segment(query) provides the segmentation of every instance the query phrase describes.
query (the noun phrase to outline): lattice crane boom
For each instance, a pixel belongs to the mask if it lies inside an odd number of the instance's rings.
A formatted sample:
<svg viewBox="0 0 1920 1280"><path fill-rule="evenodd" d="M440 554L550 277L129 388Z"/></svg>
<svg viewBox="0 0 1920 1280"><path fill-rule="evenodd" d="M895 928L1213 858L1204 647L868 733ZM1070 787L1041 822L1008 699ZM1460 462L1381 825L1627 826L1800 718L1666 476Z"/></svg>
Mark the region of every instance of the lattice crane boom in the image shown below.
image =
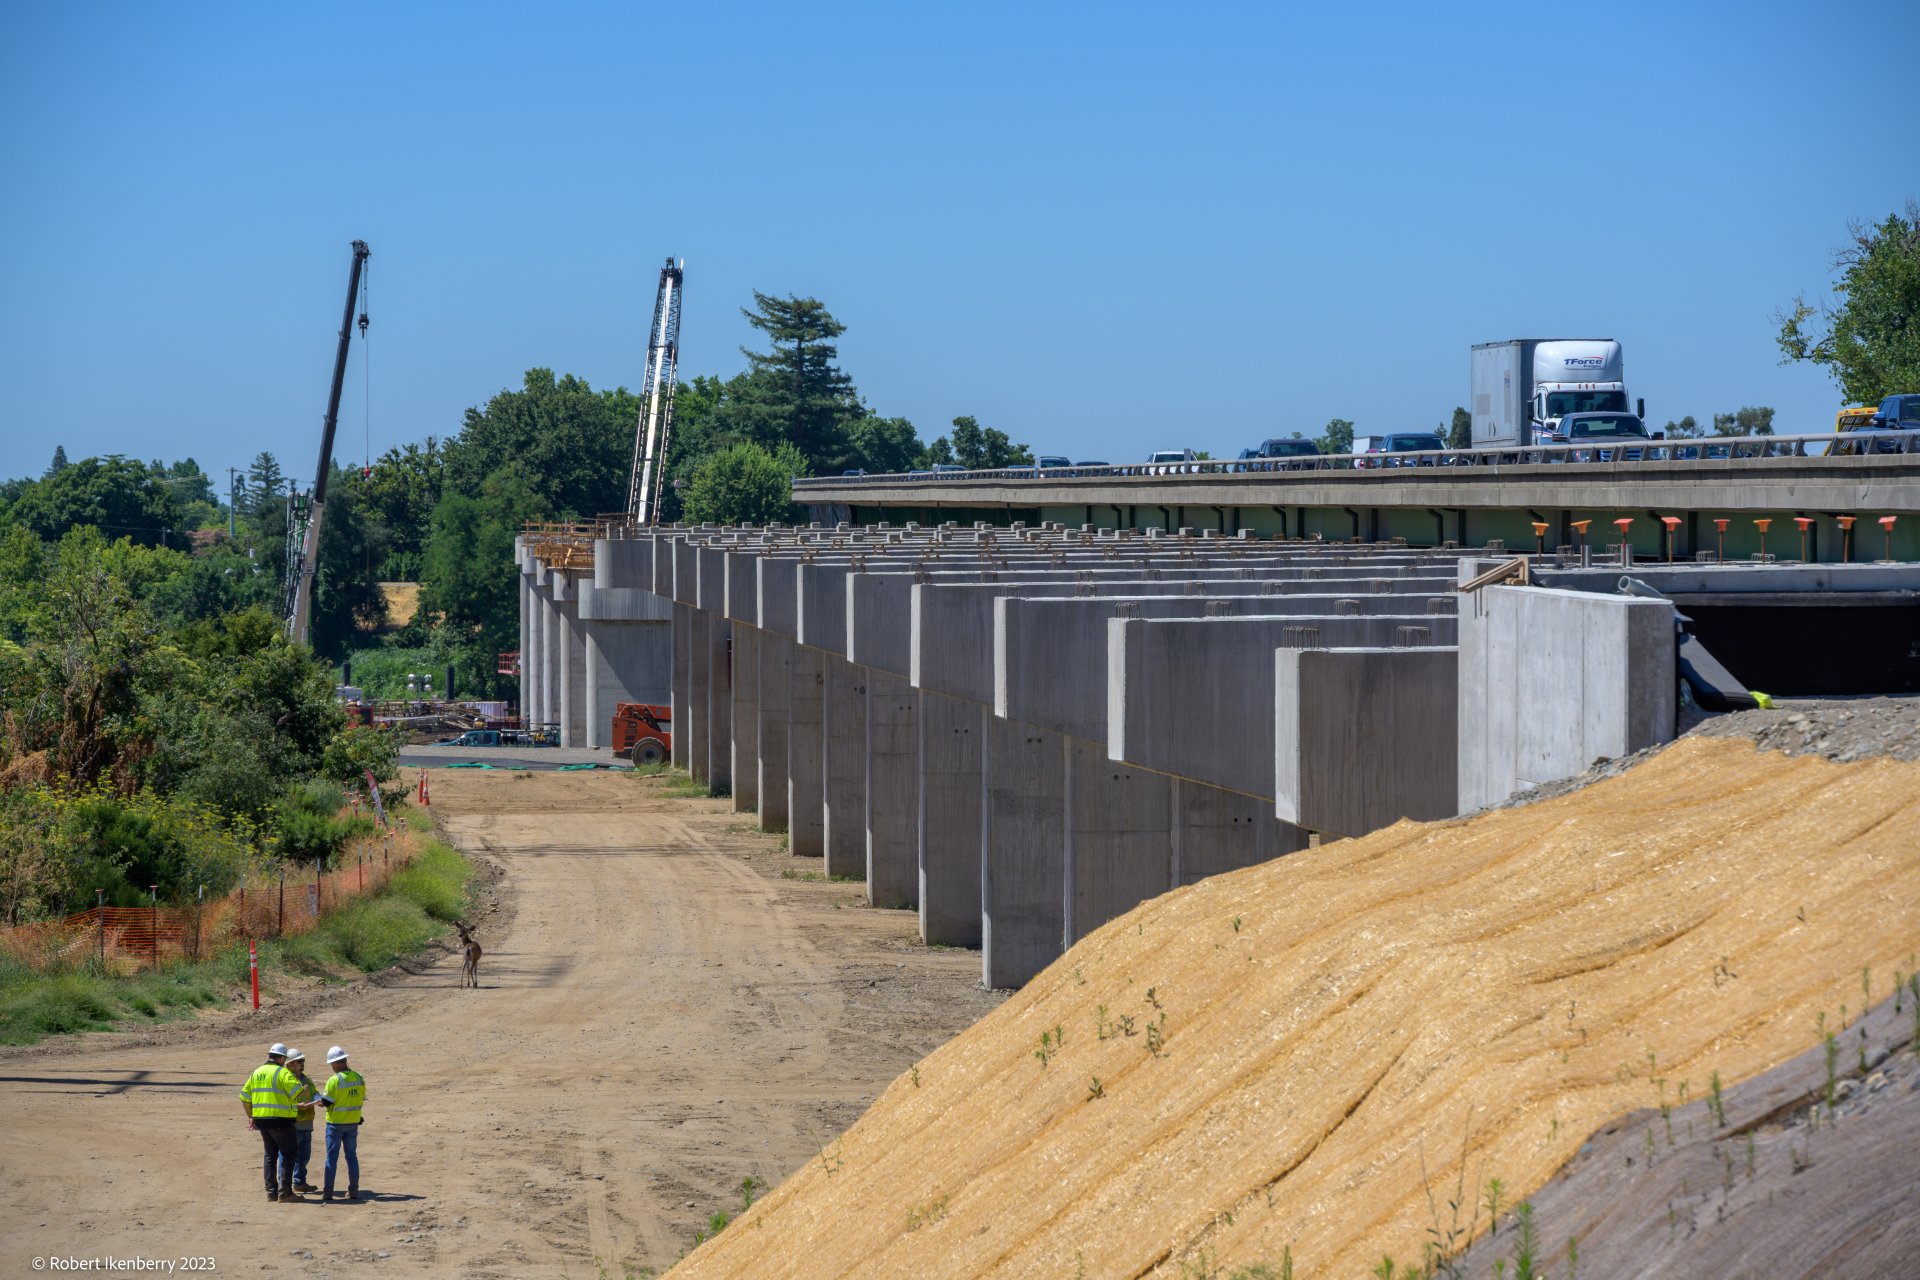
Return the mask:
<svg viewBox="0 0 1920 1280"><path fill-rule="evenodd" d="M672 425L674 391L677 383L677 354L685 260L667 259L661 271L641 394L641 411L636 427L635 449L629 489L628 512L639 525L657 525Z"/></svg>

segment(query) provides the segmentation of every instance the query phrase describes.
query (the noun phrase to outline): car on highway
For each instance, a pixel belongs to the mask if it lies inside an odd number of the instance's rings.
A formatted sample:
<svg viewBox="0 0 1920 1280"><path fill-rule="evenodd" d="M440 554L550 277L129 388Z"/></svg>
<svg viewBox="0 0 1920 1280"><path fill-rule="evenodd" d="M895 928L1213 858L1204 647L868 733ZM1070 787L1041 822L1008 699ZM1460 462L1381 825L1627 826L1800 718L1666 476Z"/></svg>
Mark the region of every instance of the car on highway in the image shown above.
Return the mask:
<svg viewBox="0 0 1920 1280"><path fill-rule="evenodd" d="M935 463L931 469L933 473L961 472L967 470L964 466L954 463Z"/></svg>
<svg viewBox="0 0 1920 1280"><path fill-rule="evenodd" d="M1197 469L1186 465L1198 461L1198 456L1192 448L1174 450L1161 450L1153 452L1147 462L1148 474L1175 474Z"/></svg>
<svg viewBox="0 0 1920 1280"><path fill-rule="evenodd" d="M1073 466L1082 468L1099 467L1107 467L1112 464L1101 460L1082 460L1072 463Z"/></svg>
<svg viewBox="0 0 1920 1280"><path fill-rule="evenodd" d="M1561 456L1563 460L1608 462L1617 460L1639 461L1653 455L1644 445L1657 438L1649 434L1642 420L1634 414L1622 412L1586 412L1567 414L1561 419L1555 442L1573 445L1588 444L1618 446L1571 451Z"/></svg>
<svg viewBox="0 0 1920 1280"><path fill-rule="evenodd" d="M1041 470L1057 468L1066 468L1074 465L1068 457L1061 455L1040 455L1036 459L1034 464L1035 468Z"/></svg>
<svg viewBox="0 0 1920 1280"><path fill-rule="evenodd" d="M857 478L866 476L867 472L864 469L856 468L844 470L842 474L843 478Z"/></svg>
<svg viewBox="0 0 1920 1280"><path fill-rule="evenodd" d="M1435 432L1402 432L1375 436L1356 438L1353 449L1354 453L1369 455L1354 461L1355 468L1418 466L1434 466L1440 461L1434 457L1395 457L1389 455L1435 453L1445 450L1446 445ZM1388 455L1376 459L1371 455Z"/></svg>
<svg viewBox="0 0 1920 1280"><path fill-rule="evenodd" d="M1902 394L1885 397L1869 415L1849 428L1856 433L1871 433L1901 431L1920 431L1920 394ZM1871 452L1879 454L1909 451L1917 447L1899 438L1880 438L1872 440L1870 445L1864 440L1847 452Z"/></svg>

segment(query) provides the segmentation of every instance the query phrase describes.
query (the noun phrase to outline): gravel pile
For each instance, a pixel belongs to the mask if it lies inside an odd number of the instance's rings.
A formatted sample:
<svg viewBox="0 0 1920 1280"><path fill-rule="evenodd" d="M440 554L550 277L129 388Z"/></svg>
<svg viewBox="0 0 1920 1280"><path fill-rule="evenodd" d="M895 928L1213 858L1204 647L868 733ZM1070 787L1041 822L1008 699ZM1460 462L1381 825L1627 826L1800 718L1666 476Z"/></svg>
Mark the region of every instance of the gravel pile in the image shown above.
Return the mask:
<svg viewBox="0 0 1920 1280"><path fill-rule="evenodd" d="M1863 698L1781 700L1772 708L1720 714L1705 713L1690 707L1682 711L1680 736L1743 737L1753 740L1760 749L1780 751L1788 755L1816 754L1840 763L1882 755L1905 761L1920 760L1920 696L1882 696ZM1518 793L1493 809L1526 805L1568 793L1622 773L1666 748L1664 743L1626 756L1597 760L1579 775Z"/></svg>
<svg viewBox="0 0 1920 1280"><path fill-rule="evenodd" d="M1759 747L1792 755L1817 754L1842 763L1875 755L1910 761L1920 759L1920 696L1818 700L1794 700L1763 710L1753 710L1708 717L1692 728L1691 733L1706 736L1742 736L1751 738Z"/></svg>

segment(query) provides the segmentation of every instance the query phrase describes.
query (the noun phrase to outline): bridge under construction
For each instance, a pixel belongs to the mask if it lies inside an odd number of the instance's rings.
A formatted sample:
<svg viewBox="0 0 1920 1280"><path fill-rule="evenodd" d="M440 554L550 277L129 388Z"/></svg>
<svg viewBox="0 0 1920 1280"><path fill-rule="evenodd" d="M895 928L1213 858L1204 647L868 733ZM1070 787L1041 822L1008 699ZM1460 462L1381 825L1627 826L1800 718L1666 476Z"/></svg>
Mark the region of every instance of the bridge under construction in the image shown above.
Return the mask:
<svg viewBox="0 0 1920 1280"><path fill-rule="evenodd" d="M673 761L834 875L860 878L873 905L916 909L925 942L979 947L987 986L1019 986L1091 929L1166 889L1408 818L1448 818L1673 738L1685 700L1755 699L1748 693L1920 688L1910 641L1920 593L1920 566L1864 563L1635 559L1632 542L1537 551L1546 538L1452 546L1126 528L1080 522L729 527L648 526L627 519L527 529L519 543L524 716L557 724L563 745L605 746L620 701L669 704ZM1822 662L1817 634L1845 622L1849 660ZM1857 560L1866 530L1853 528L1844 553ZM1792 523L1774 545L1800 550Z"/></svg>

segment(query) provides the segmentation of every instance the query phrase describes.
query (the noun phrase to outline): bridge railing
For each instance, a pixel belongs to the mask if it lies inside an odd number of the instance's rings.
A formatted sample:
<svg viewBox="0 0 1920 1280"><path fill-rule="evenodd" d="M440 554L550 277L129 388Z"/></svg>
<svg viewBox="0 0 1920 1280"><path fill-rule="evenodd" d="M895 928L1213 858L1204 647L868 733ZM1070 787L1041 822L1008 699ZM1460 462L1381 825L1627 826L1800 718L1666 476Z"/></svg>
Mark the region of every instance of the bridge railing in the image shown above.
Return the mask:
<svg viewBox="0 0 1920 1280"><path fill-rule="evenodd" d="M1061 480L1265 473L1348 471L1387 473L1409 469L1557 464L1575 466L1654 462L1706 465L1758 459L1858 455L1920 455L1920 430L1764 436L1723 437L1468 448L1384 453L1313 454L1308 456L1040 468L1030 465L978 470L953 470L795 478L795 491L850 486L999 481L1049 483ZM1411 477L1381 475L1382 480Z"/></svg>

